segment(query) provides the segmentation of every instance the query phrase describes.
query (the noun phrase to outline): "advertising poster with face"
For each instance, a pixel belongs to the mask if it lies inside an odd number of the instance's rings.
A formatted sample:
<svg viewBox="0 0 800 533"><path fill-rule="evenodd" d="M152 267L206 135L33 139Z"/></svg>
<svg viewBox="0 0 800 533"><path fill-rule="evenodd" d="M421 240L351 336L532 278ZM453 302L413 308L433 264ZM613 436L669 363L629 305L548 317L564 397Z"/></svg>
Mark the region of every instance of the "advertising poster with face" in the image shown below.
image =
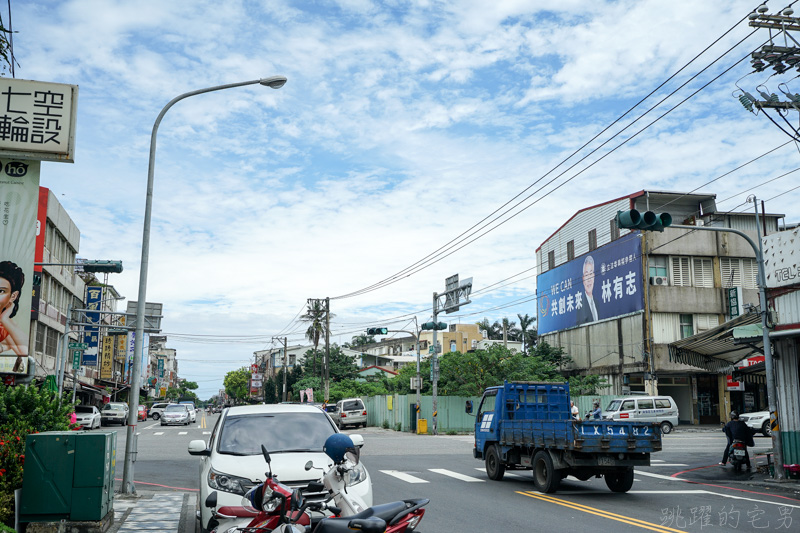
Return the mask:
<svg viewBox="0 0 800 533"><path fill-rule="evenodd" d="M40 161L24 161L0 160L0 374L27 374L29 334L31 315L32 286L34 263L37 215L39 194Z"/></svg>
<svg viewBox="0 0 800 533"><path fill-rule="evenodd" d="M642 253L641 240L638 233L632 233L537 276L538 318L538 332L542 334L574 327L639 311L644 308L642 269Z"/></svg>

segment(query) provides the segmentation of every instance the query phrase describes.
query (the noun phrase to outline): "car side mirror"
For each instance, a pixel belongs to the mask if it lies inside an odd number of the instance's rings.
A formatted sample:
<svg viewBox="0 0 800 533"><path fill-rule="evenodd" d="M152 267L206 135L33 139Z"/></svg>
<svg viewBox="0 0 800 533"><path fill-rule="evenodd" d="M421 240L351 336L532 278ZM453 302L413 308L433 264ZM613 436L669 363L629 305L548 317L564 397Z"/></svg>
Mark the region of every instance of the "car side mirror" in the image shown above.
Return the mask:
<svg viewBox="0 0 800 533"><path fill-rule="evenodd" d="M473 403L471 400L467 400L465 406L465 412L468 414L472 414L473 410Z"/></svg>
<svg viewBox="0 0 800 533"><path fill-rule="evenodd" d="M217 504L217 493L216 491L212 491L208 496L205 501L205 507L210 508L215 508Z"/></svg>
<svg viewBox="0 0 800 533"><path fill-rule="evenodd" d="M211 456L211 450L207 448L205 441L201 440L194 440L189 443L188 447L188 451L190 455L199 456Z"/></svg>

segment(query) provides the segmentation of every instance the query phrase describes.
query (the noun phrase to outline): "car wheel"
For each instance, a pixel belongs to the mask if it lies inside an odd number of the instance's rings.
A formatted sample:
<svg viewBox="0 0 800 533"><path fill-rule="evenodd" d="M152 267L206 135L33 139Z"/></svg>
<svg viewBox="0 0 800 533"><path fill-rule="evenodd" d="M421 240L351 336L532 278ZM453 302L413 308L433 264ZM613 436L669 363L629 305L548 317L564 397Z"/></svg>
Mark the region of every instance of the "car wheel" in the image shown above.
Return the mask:
<svg viewBox="0 0 800 533"><path fill-rule="evenodd" d="M534 455L533 464L533 471L534 485L540 492L547 493L552 493L557 491L561 479L560 475L555 471L554 465L550 455L547 451L541 450Z"/></svg>
<svg viewBox="0 0 800 533"><path fill-rule="evenodd" d="M496 445L491 445L486 452L485 465L487 475L491 480L498 481L502 481L505 471L505 465L501 462Z"/></svg>
<svg viewBox="0 0 800 533"><path fill-rule="evenodd" d="M160 417L159 413L154 413L152 416L154 421L158 421L160 418Z"/></svg>
<svg viewBox="0 0 800 533"><path fill-rule="evenodd" d="M633 468L625 468L623 469L618 469L615 473L604 474L605 481L609 489L614 492L623 493L629 491L632 486L634 479L634 473Z"/></svg>
<svg viewBox="0 0 800 533"><path fill-rule="evenodd" d="M770 422L770 420L768 420L763 423L761 431L763 435L767 437L771 437L772 436L772 432Z"/></svg>
<svg viewBox="0 0 800 533"><path fill-rule="evenodd" d="M673 427L671 423L667 421L663 421L660 425L661 430L662 434L669 434L672 430Z"/></svg>

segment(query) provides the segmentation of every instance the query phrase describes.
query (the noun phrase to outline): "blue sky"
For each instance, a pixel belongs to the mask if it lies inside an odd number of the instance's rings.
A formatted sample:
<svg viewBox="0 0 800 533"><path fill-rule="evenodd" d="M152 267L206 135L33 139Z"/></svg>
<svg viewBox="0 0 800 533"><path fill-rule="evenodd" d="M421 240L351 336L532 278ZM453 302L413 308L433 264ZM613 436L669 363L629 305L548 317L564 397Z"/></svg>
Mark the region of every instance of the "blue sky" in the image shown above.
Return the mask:
<svg viewBox="0 0 800 533"><path fill-rule="evenodd" d="M756 7L756 2L561 1L557 4L538 2L351 1L331 2L28 0L11 4L18 78L79 85L76 162L42 164L42 184L52 189L82 232L80 257L122 259L126 271L110 280L125 297L136 299L150 133L159 110L175 96L196 89L284 74L289 82L279 90L251 86L192 97L175 105L165 116L158 135L148 291L148 300L164 303L164 332L178 353L181 376L199 382L202 399L219 390L225 373L245 364L278 333L299 342L303 328L292 321L308 298L334 297L356 291L405 268L458 236L537 180L635 104ZM749 72L745 61L596 165L549 194L504 225L419 272L377 291L332 301L338 343L387 318L422 310L420 321L429 319L432 292L444 290L444 279L455 273L474 279L474 292L534 267L536 247L578 209L643 189L688 191L789 140L763 117L746 112L732 95L739 79ZM798 166L798 148L792 144L700 190L730 199L720 209L742 209L746 189ZM535 280L528 271L520 281L479 295L452 320L467 322L535 313L535 302L509 305L534 293ZM762 43L767 34L758 32L628 131L633 134ZM646 110L751 32L745 21L644 104ZM800 221L795 177L788 176L752 191L768 202L767 209ZM760 82L776 93L780 81L799 93L800 82L761 73L741 81L751 93ZM561 183L618 144L616 140L553 183ZM615 132L639 115L633 114L610 131ZM260 334L257 343L240 337Z"/></svg>

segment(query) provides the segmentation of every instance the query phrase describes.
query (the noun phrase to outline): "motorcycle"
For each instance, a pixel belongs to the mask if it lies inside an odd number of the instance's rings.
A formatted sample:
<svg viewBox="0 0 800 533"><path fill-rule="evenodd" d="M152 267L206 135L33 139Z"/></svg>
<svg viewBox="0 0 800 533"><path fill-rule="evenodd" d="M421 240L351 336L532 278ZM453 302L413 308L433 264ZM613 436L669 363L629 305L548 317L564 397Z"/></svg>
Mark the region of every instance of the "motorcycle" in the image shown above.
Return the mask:
<svg viewBox="0 0 800 533"><path fill-rule="evenodd" d="M304 532L308 529L314 533L334 533L356 528L368 533L411 533L418 525L424 515L429 499L410 499L368 507L360 497L347 491L345 480L355 472L361 471L358 467L360 451L345 434L335 434L326 441L324 451L334 462L323 476L323 482L311 482L306 489L295 491L277 481L270 468L265 482L249 491L246 497L252 506L228 506L218 509L213 519L219 518L215 533L265 533L273 530L282 533ZM327 490L327 496L324 500L306 499L302 493L319 493ZM268 464L270 460L266 449L262 444L262 451ZM310 460L305 466L307 471L315 468Z"/></svg>
<svg viewBox="0 0 800 533"><path fill-rule="evenodd" d="M734 468L734 471L740 471L744 462L745 462L747 453L747 446L745 442L741 440L736 439L732 441L730 448L730 461Z"/></svg>

